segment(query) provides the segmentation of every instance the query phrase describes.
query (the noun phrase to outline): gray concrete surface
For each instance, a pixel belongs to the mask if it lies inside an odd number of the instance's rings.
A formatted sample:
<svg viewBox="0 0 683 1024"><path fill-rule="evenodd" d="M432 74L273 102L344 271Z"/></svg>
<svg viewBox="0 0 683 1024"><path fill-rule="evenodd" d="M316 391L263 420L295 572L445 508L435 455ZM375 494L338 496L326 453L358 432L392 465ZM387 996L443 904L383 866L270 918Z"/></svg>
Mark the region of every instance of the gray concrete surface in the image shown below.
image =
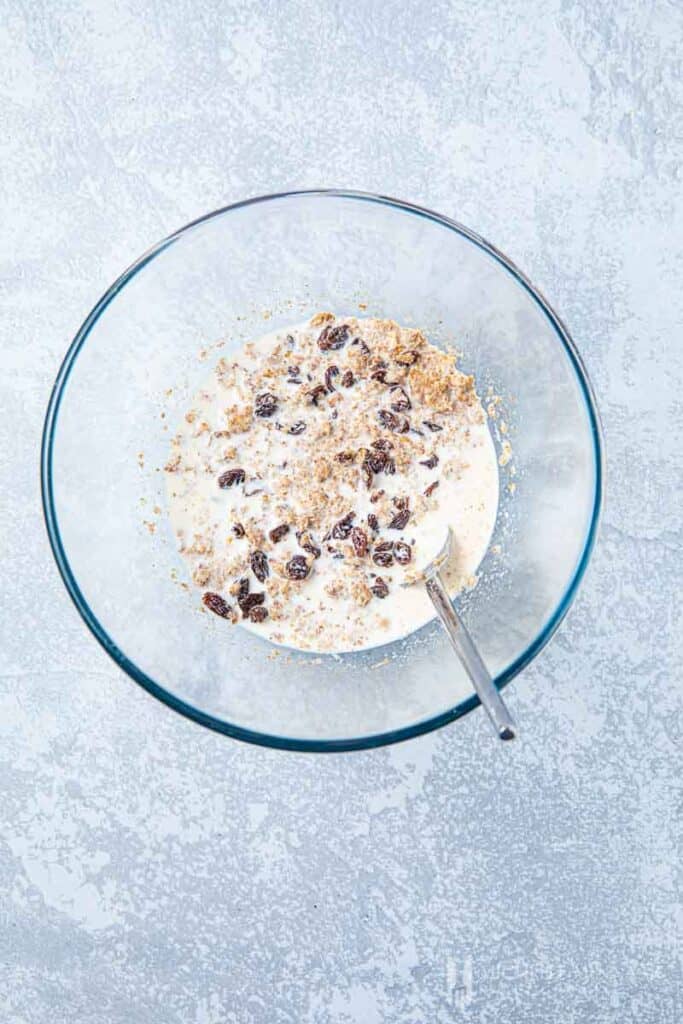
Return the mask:
<svg viewBox="0 0 683 1024"><path fill-rule="evenodd" d="M682 170L681 5L667 0L396 3L202 3L0 0L0 231L2 662L0 682L0 1017L5 1024L362 1024L470 1021L491 1024L677 1024L681 1019L680 861L681 681ZM477 229L517 261L564 315L586 359L600 402L608 450L608 494L601 540L580 597L556 640L507 693L525 734L518 747L496 748L480 712L422 741L365 754L327 757L288 755L240 745L184 721L141 691L111 663L83 627L57 576L44 534L38 488L38 447L48 391L70 338L92 304L121 269L158 238L207 210L252 194L323 184L376 190L431 206Z"/></svg>

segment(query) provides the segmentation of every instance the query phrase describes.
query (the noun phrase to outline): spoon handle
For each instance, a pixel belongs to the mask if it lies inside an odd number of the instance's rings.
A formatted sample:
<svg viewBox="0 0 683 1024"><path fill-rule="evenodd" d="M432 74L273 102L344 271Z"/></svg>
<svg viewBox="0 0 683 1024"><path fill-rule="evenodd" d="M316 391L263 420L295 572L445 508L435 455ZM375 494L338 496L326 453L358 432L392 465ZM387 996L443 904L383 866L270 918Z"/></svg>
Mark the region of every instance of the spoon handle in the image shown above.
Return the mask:
<svg viewBox="0 0 683 1024"><path fill-rule="evenodd" d="M500 739L505 740L515 739L517 732L517 728L463 622L453 606L439 574L437 573L424 581L427 591L456 652L493 724Z"/></svg>

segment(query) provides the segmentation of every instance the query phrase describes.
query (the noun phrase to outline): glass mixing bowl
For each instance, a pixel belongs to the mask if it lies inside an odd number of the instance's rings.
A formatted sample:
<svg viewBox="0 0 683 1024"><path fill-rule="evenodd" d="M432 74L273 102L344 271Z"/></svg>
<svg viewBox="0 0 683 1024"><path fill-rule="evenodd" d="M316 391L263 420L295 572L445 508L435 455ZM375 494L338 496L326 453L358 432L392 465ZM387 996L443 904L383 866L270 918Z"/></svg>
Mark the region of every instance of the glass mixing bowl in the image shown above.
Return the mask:
<svg viewBox="0 0 683 1024"><path fill-rule="evenodd" d="M98 302L75 337L57 377L46 418L42 455L43 504L52 549L68 591L93 634L130 677L177 711L225 734L270 746L315 751L362 748L393 742L443 726L479 704L436 621L391 646L340 656L278 651L266 642L201 610L200 592L189 585L167 519L163 468L176 426L213 362L251 337L309 317L317 311L384 317L422 328L435 345L455 344L462 353L461 368L475 373L500 454L501 503L491 548L480 569L480 583L457 603L499 687L503 687L535 657L552 636L572 602L593 548L601 500L601 438L594 398L578 353L557 315L517 268L484 239L449 219L407 203L361 193L318 191L259 197L209 214L159 243L130 267Z"/></svg>

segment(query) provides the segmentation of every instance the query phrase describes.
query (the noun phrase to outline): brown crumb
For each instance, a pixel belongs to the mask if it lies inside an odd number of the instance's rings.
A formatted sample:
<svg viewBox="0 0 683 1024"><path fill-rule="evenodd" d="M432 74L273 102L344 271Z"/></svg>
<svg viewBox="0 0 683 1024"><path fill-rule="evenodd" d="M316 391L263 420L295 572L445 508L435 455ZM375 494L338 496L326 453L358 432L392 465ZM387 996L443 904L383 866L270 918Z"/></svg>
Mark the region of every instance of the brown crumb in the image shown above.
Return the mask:
<svg viewBox="0 0 683 1024"><path fill-rule="evenodd" d="M319 312L312 317L309 324L314 327L320 326L334 320L335 318L333 314L329 312Z"/></svg>
<svg viewBox="0 0 683 1024"><path fill-rule="evenodd" d="M207 585L211 577L211 572L208 566L204 563L197 565L192 574L193 582L198 586L202 587Z"/></svg>
<svg viewBox="0 0 683 1024"><path fill-rule="evenodd" d="M237 434L245 432L251 424L253 417L253 406L249 405L238 408L230 408L225 410L226 420L230 431Z"/></svg>
<svg viewBox="0 0 683 1024"><path fill-rule="evenodd" d="M315 479L319 482L323 482L329 478L331 471L331 463L325 458L320 457L315 459L314 464L314 473Z"/></svg>
<svg viewBox="0 0 683 1024"><path fill-rule="evenodd" d="M324 590L327 595L335 599L339 599L346 594L346 588L343 580L338 578L331 581L325 585Z"/></svg>
<svg viewBox="0 0 683 1024"><path fill-rule="evenodd" d="M372 593L367 585L364 581L360 580L354 583L351 588L351 594L354 600L359 606L363 607L369 603L372 597Z"/></svg>

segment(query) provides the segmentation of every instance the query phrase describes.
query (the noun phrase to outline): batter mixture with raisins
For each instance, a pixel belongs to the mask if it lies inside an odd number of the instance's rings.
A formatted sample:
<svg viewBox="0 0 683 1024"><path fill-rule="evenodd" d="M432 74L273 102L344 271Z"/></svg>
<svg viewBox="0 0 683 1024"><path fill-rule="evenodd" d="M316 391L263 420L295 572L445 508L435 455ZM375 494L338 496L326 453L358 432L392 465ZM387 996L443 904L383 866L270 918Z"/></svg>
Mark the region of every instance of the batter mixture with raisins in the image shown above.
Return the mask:
<svg viewBox="0 0 683 1024"><path fill-rule="evenodd" d="M230 623L240 623L277 643L311 651L342 652L386 643L410 633L433 617L432 605L421 587L400 588L405 574L434 555L448 523L454 531L454 550L445 578L452 594L476 581L475 573L489 543L498 506L498 475L495 449L473 379L458 370L454 356L430 344L420 331L385 320L335 316L319 312L309 323L268 334L220 360L179 427L166 468L171 518L181 553L208 610Z"/></svg>

